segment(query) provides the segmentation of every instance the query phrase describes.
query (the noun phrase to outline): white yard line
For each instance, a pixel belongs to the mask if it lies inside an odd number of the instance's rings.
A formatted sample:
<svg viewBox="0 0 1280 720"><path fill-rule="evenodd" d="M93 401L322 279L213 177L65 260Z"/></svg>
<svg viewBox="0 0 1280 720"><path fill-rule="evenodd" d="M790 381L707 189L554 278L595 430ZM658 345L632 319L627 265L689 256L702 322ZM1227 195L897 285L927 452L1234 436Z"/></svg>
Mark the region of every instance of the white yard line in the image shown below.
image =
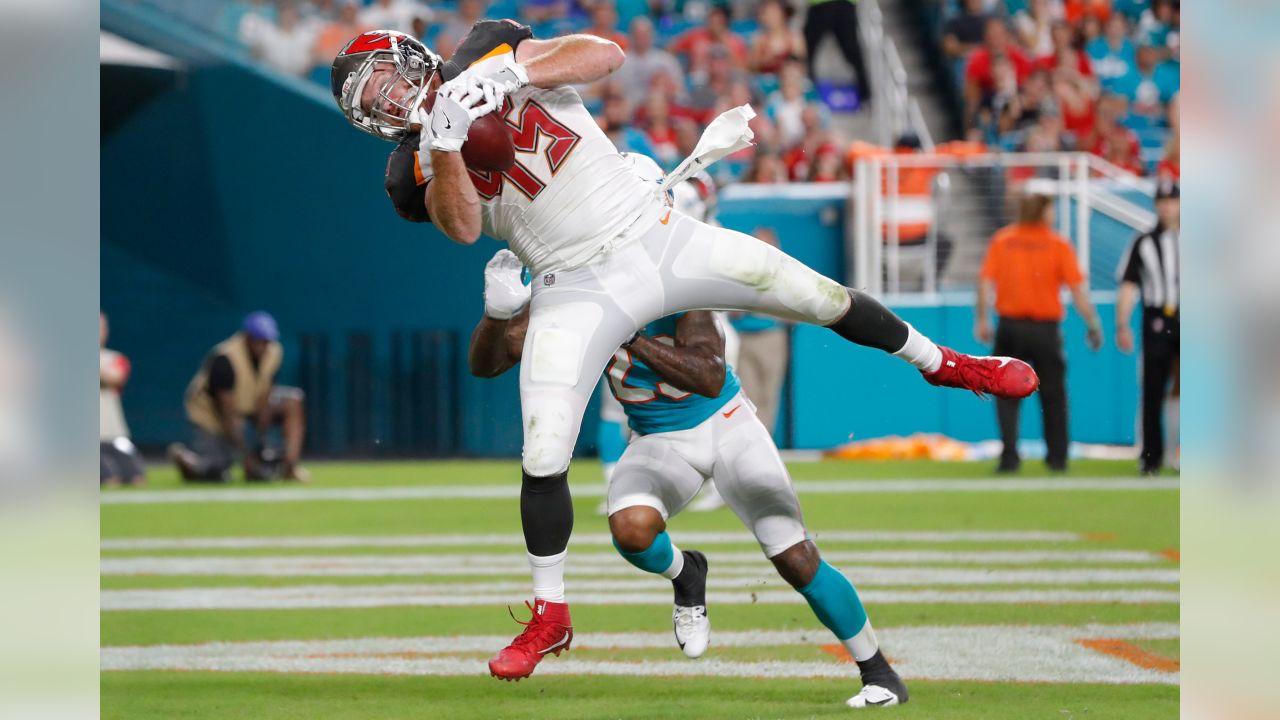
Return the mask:
<svg viewBox="0 0 1280 720"><path fill-rule="evenodd" d="M435 576L495 576L523 574L528 567L526 559L510 553L506 555L343 555L144 557L103 558L99 564L102 576L236 576L251 577L360 576L367 577L412 575ZM1170 568L1056 568L1022 569L859 566L846 563L865 559L868 554L835 552L826 555L857 582L873 585L961 585L1026 584L1037 585L1178 583L1180 571ZM773 576L772 567L757 555L746 553L710 554L712 581L718 574L733 575ZM636 576L643 574L615 555L599 553L570 556L569 569L581 575ZM975 562L969 554L957 553L951 557L958 562Z"/></svg>
<svg viewBox="0 0 1280 720"><path fill-rule="evenodd" d="M268 503L318 501L370 501L488 499L518 498L519 488L513 485L460 485L348 488L271 488L251 489L229 488L187 489L164 491L114 491L101 494L101 504L245 503ZM1179 485L1175 478L1153 478L1112 477L1101 478L954 479L811 480L794 482L796 489L803 494L994 492L1140 491L1177 489ZM602 497L606 491L601 485L573 486L572 491L576 497Z"/></svg>
<svg viewBox="0 0 1280 720"><path fill-rule="evenodd" d="M503 546L521 549L525 546L523 535L519 533L407 535L368 535L252 537L237 536L217 537L158 537L103 539L100 546L104 550L266 549L410 547ZM1046 531L859 531L814 531L813 536L818 542L879 543L950 543L957 542L980 543L1074 542L1085 539L1077 533ZM680 543L691 546L721 544L754 544L755 538L747 532L680 531L677 538ZM571 546L611 546L611 537L605 533L576 533L571 540Z"/></svg>
<svg viewBox="0 0 1280 720"><path fill-rule="evenodd" d="M1154 623L1145 625L916 627L879 629L881 641L906 679L1040 682L1141 683L1177 684L1179 674L1141 668L1123 660L1086 649L1077 641L1090 638L1163 639L1179 637L1176 624ZM442 637L228 643L182 646L108 647L101 651L101 668L108 671L151 670L180 670L423 675L480 675L486 672L483 659L447 653L488 653L510 641L508 636ZM716 659L716 648L827 644L833 639L821 632L748 631L744 632L713 632L711 654L698 661L656 658L632 662L575 658L575 653L541 664L538 675L579 675L755 677L856 677L855 667L834 661L775 661L749 662ZM574 638L575 650L620 648L669 649L673 658L678 656L668 632L652 633L581 634Z"/></svg>
<svg viewBox="0 0 1280 720"><path fill-rule="evenodd" d="M106 590L99 595L102 611L229 609L364 608L374 607L520 605L528 596L527 583L488 583L489 591L478 591L474 585L406 584L350 585L315 585L266 588L248 587ZM1166 589L920 590L886 590L873 588L860 590L860 596L869 604L1020 604L1121 603L1125 604L1178 603L1179 591ZM638 589L601 592L607 583L592 583L578 592L571 588L569 600L574 605L668 605L671 601L671 592L646 578L634 582ZM790 589L761 589L713 590L707 593L709 604L802 604L804 598ZM654 590L640 589L646 585Z"/></svg>

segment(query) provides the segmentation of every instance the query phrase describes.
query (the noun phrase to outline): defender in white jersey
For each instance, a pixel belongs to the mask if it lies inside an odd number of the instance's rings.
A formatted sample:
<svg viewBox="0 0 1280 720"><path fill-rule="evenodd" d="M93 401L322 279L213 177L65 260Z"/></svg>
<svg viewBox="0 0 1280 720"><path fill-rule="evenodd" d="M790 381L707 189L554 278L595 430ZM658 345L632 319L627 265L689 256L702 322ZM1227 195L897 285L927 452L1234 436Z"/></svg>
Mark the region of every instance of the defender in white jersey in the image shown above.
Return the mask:
<svg viewBox="0 0 1280 720"><path fill-rule="evenodd" d="M563 585L565 551L574 521L566 474L585 406L599 374L617 348L653 320L692 309L744 310L827 327L849 341L890 352L919 368L929 383L1016 398L1031 394L1039 382L1028 364L1006 358L973 358L933 344L872 297L825 278L782 252L740 233L703 224L665 206L654 189L627 172L619 155L567 86L598 81L619 67L625 56L615 43L585 34L536 41L527 27L507 20L477 22L447 64L415 39L390 30L360 34L337 55L332 69L332 91L347 120L361 130L400 143L388 164L387 190L402 217L432 222L453 241L472 245L484 231L507 243L535 274L520 372L523 429L521 516L534 585L533 617L522 634L490 660L491 673L506 680L527 677L547 653L564 651L573 635ZM516 147L516 165L501 174L469 171L460 154L472 121L500 110ZM429 113L423 105L430 90L438 90Z"/></svg>

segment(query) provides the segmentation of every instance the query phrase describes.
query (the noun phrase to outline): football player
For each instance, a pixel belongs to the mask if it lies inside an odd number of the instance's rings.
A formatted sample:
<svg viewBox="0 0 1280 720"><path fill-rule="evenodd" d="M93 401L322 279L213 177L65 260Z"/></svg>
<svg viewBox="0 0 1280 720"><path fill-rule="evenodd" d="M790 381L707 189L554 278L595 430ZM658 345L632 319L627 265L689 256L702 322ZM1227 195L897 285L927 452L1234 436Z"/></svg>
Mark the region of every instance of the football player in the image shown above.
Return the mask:
<svg viewBox="0 0 1280 720"><path fill-rule="evenodd" d="M677 549L666 531L666 520L680 512L713 477L722 497L756 538L780 575L804 597L820 621L832 631L857 663L864 687L846 703L853 708L897 705L909 699L904 683L883 656L856 589L842 573L825 562L804 528L800 505L776 446L725 360L725 340L712 311L693 310L651 322L618 349L604 371L606 381L625 414L632 436L609 479L607 499L610 531L617 551L636 568L671 579L674 590L673 625L677 643L687 657L700 658L708 646L710 631L705 595L708 563L701 551ZM470 371L481 377L497 377L521 361L530 320L530 288L522 283L520 260L508 250L500 250L485 268L485 314L473 332L469 354Z"/></svg>
<svg viewBox="0 0 1280 720"><path fill-rule="evenodd" d="M892 353L921 370L928 383L1009 397L1024 397L1035 390L1038 380L1029 365L1013 359L971 357L934 344L868 294L841 286L774 248L740 233L700 223L667 206L653 186L636 175L593 119L571 85L595 82L617 69L625 58L617 44L587 34L535 40L529 28L511 20L477 22L447 63L412 37L389 30L361 34L340 51L332 66L332 93L349 123L363 131L399 143L388 162L386 186L399 214L411 220L433 222L450 240L471 245L483 234L507 243L533 276L528 328L519 371L523 430L521 517L534 584L534 613L524 632L489 661L494 676L513 679L528 676L546 653L567 646L572 627L563 584L565 552L574 519L566 475L582 417L597 378L618 347L655 319L701 308L746 310L828 327L846 340ZM467 169L460 152L472 121L499 110L512 136L517 162L502 173ZM424 108L429 91L436 91L430 112Z"/></svg>

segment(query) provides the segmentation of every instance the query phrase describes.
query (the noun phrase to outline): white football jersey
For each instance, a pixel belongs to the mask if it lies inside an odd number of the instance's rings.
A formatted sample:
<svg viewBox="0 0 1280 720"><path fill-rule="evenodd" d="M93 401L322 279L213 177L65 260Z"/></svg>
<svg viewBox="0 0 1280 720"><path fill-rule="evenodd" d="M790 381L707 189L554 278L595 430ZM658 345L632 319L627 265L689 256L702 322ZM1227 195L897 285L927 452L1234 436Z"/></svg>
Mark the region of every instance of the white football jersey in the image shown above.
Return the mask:
<svg viewBox="0 0 1280 720"><path fill-rule="evenodd" d="M652 183L642 180L589 114L575 89L565 86L548 90L529 86L509 96L503 110L516 150L514 167L502 173L469 170L481 201L484 234L505 242L534 275L582 267L607 248L628 243L661 218L664 206ZM429 154L419 152L417 165L425 181L432 177Z"/></svg>

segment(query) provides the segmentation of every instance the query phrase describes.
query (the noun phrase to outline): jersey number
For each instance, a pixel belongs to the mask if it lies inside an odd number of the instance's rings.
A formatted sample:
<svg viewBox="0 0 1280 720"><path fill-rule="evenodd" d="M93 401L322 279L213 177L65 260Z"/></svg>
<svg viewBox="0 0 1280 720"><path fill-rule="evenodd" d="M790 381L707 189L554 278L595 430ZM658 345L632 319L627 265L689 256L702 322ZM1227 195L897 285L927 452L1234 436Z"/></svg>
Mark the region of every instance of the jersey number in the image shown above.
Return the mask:
<svg viewBox="0 0 1280 720"><path fill-rule="evenodd" d="M631 404L639 404L651 402L659 396L678 401L688 397L692 394L664 382L658 382L656 389L628 385L626 379L635 365L629 350L619 348L606 371L614 395L620 403ZM674 339L669 336L656 336L654 339L670 346L674 346Z"/></svg>
<svg viewBox="0 0 1280 720"><path fill-rule="evenodd" d="M502 111L517 153L537 154L541 137L545 136L551 140L543 153L552 176L556 174L582 137L556 119L534 100L527 100L518 112L514 112L509 98ZM469 170L473 184L482 199L491 200L502 192L504 182L509 182L531 201L543 191L549 181L541 179L518 159L511 168L502 172Z"/></svg>

